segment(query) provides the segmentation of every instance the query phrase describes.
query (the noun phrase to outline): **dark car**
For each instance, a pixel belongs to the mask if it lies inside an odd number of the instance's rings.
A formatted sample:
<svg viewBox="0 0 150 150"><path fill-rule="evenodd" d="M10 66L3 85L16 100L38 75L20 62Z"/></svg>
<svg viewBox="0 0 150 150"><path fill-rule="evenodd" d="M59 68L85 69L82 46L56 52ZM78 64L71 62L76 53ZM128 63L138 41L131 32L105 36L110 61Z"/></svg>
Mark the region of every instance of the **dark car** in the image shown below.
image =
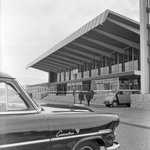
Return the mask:
<svg viewBox="0 0 150 150"><path fill-rule="evenodd" d="M17 80L6 74L0 72L0 150L101 150L105 149L108 150L119 149L119 144L115 140L115 129L119 124L119 120L118 116L111 114L101 114L93 112L89 109L81 107L73 106L62 106L56 107L56 105L44 104L40 106L34 102L31 98L17 81Z"/></svg>

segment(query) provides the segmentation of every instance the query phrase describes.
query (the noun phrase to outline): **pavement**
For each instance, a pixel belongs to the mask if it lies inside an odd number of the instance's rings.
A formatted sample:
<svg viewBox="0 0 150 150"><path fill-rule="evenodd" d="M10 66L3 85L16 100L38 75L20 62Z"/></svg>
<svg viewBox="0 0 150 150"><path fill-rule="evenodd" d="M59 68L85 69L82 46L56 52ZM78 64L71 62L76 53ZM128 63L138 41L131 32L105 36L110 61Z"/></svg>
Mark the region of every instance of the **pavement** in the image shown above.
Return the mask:
<svg viewBox="0 0 150 150"><path fill-rule="evenodd" d="M118 116L120 119L120 123L125 124L142 128L145 128L150 129L150 109L145 109L133 108L125 106L119 106L115 108L109 107L107 107L103 104L93 104L95 103L91 102L90 106L87 106L86 102L83 102L82 108L83 107L87 107L97 112L108 113L112 113L118 115ZM62 104L66 104L73 105L73 103L71 100L70 102L62 100L53 100L47 99L37 100L38 99L34 100L37 101L39 103L47 103ZM77 102L76 103L77 105L81 105Z"/></svg>

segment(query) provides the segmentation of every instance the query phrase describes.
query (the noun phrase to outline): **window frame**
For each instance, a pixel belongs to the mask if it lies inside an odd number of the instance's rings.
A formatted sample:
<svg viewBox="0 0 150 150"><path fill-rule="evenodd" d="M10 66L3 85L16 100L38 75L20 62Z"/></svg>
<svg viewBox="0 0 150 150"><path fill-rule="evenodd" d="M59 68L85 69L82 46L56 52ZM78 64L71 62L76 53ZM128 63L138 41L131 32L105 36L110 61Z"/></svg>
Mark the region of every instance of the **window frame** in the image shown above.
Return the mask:
<svg viewBox="0 0 150 150"><path fill-rule="evenodd" d="M0 83L4 83L4 89L5 87L4 91L5 90L6 97L5 95L6 110L1 112L0 111L0 115L8 114L12 114L10 115L15 114L29 114L38 113L38 109L37 111L33 106L31 107L31 104L27 101L25 99L22 95L17 87L13 82L2 80L0 80ZM8 90L7 85L12 86L12 87L16 92L16 94L17 92L27 107L27 108L31 108L30 109L23 110L25 109L21 110L16 110L18 109L14 110L9 110L8 107Z"/></svg>

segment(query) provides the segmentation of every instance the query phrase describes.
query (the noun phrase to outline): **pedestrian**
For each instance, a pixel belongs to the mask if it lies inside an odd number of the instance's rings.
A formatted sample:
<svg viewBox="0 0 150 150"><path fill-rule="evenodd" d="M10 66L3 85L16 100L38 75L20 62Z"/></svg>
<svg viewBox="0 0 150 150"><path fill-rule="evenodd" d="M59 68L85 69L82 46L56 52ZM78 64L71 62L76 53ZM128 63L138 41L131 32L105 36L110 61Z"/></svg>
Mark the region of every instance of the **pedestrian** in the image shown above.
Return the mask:
<svg viewBox="0 0 150 150"><path fill-rule="evenodd" d="M86 95L87 105L90 106L90 102L92 97L90 91L88 91Z"/></svg>
<svg viewBox="0 0 150 150"><path fill-rule="evenodd" d="M75 89L73 89L73 97L75 94Z"/></svg>
<svg viewBox="0 0 150 150"><path fill-rule="evenodd" d="M29 93L29 95L32 99L32 93Z"/></svg>
<svg viewBox="0 0 150 150"><path fill-rule="evenodd" d="M83 94L82 89L78 96L78 98L80 102L81 105L82 103L82 102L84 99L84 92Z"/></svg>
<svg viewBox="0 0 150 150"><path fill-rule="evenodd" d="M94 96L94 91L92 89L90 90L91 96L91 100L95 99L93 98Z"/></svg>

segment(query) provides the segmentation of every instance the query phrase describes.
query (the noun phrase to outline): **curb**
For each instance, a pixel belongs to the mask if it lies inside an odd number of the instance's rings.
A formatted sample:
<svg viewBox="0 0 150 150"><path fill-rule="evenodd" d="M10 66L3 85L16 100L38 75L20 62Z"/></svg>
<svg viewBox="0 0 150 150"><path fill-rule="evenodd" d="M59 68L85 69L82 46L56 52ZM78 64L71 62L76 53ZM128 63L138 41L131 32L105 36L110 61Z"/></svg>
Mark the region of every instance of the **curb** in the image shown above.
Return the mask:
<svg viewBox="0 0 150 150"><path fill-rule="evenodd" d="M128 125L141 128L147 129L150 129L150 127L141 125L129 123L127 122L120 121L121 125L122 124Z"/></svg>

